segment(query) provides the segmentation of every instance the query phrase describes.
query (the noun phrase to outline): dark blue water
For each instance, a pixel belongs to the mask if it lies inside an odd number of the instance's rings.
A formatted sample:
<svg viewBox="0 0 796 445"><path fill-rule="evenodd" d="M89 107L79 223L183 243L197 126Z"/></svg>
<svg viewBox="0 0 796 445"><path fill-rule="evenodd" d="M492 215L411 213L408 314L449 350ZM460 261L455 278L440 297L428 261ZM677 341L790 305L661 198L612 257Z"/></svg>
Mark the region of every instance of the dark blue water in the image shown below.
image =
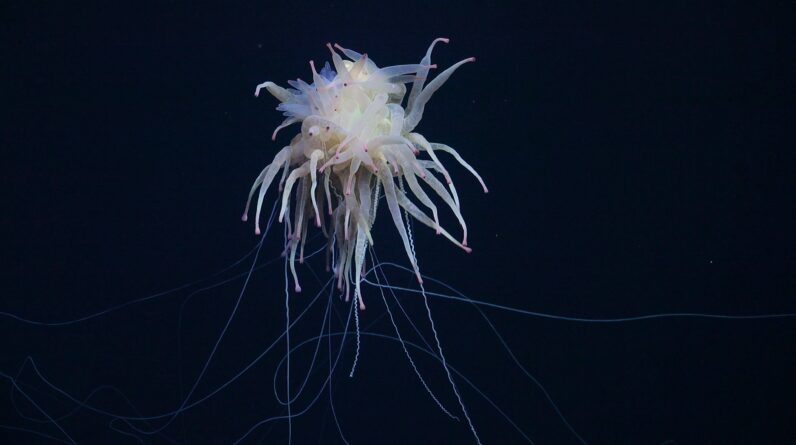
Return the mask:
<svg viewBox="0 0 796 445"><path fill-rule="evenodd" d="M223 389L285 331L281 224L268 233L257 264L276 259L253 274L241 299L242 277L199 293L195 291L248 272L252 257L215 277L257 245L252 224L239 219L252 180L296 130L269 139L281 119L271 96L253 97L255 84L310 76L308 60L327 61L326 41L366 52L381 65L417 63L434 37L451 37L451 44L438 46L433 60L443 68L472 55L478 62L462 67L432 99L417 131L458 149L488 182L487 195L465 170L450 164L470 232L470 256L416 224L415 238L421 270L477 300L547 314L595 319L678 312L737 315L796 313L796 260L794 230L794 16L784 3L695 5L691 2L606 4L442 5L371 2L358 6L336 3L200 7L181 4L80 6L21 2L0 7L2 43L2 179L0 312L0 443L163 444L288 444L288 422L257 423L286 413L272 389L285 397L284 340ZM796 444L796 319L734 320L673 317L612 323L554 320L481 306L517 360L472 305L428 297L445 356L490 402L458 375L453 377L482 443L591 444ZM354 338L331 337L331 357L341 356L328 390L329 342L310 343L290 355L292 395L312 371L291 412L308 411L290 422L293 444L400 444L475 443L440 363L420 350L410 351L427 384L460 422L448 419L424 390L397 341L363 334L355 377L348 377L355 353ZM328 277L321 257L298 268L304 291L290 296L291 317L311 308L291 332L292 345L319 335L328 306L333 330L341 331L351 306L326 293L308 306ZM381 259L408 264L385 207L376 223L374 249ZM377 288L365 287L367 310L359 314L363 332L395 335ZM237 303L237 311L193 395L178 416L125 423L120 417L154 416L180 409ZM404 292L398 298L424 338L434 342L422 297ZM85 320L79 319L201 278L201 283ZM405 340L422 344L422 339L390 300ZM393 286L415 286L411 274L385 268ZM74 321L62 326L30 324L7 315L43 323ZM429 281L428 290L451 293Z"/></svg>

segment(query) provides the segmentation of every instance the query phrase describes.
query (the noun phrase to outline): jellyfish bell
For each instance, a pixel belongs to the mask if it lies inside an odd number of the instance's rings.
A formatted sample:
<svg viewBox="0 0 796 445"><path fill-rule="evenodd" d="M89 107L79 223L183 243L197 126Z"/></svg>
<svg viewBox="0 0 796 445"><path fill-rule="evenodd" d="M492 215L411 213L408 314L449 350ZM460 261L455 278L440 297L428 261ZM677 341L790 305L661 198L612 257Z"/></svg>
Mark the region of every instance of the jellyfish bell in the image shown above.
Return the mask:
<svg viewBox="0 0 796 445"><path fill-rule="evenodd" d="M283 88L269 81L256 86L255 97L263 88L280 102L277 108L286 117L272 135L295 123L300 123L301 129L261 172L252 185L242 219L246 222L254 194L259 189L255 213L255 233L259 234L262 205L268 188L277 180L281 194L279 221L287 224L287 256L296 291L301 290L295 266L297 251L302 262L307 229L311 221L331 239L328 247L338 285L348 300L352 291L360 309L366 308L360 290L367 248L375 244L371 233L382 194L418 282L423 283L410 236L401 213L424 224L468 253L467 230L456 188L437 152L450 156L475 176L487 193L487 189L480 176L454 149L443 144L431 143L414 130L421 120L425 106L434 94L460 66L476 60L471 57L454 64L426 83L435 65L431 63L431 54L436 43L448 43L450 39L440 38L432 42L420 63L380 67L365 53L359 53L336 44L327 44L332 60L318 70L314 61L309 62L312 73L312 84L302 80L288 81L290 88ZM457 239L440 224L436 201L440 201L454 214L460 226L461 238ZM425 191L423 185L434 192L434 199ZM411 84L411 91L406 98L407 84Z"/></svg>

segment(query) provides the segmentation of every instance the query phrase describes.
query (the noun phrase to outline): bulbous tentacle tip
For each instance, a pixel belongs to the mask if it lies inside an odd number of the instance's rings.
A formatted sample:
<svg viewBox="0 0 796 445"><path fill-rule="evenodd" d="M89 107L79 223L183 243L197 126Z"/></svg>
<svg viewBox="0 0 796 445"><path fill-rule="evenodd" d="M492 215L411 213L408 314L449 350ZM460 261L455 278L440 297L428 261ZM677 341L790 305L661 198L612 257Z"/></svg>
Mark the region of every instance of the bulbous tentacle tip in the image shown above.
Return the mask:
<svg viewBox="0 0 796 445"><path fill-rule="evenodd" d="M261 232L259 227L256 227L255 230L255 235L261 235Z"/></svg>
<svg viewBox="0 0 796 445"><path fill-rule="evenodd" d="M464 251L469 254L472 253L472 248L465 246L463 246Z"/></svg>
<svg viewBox="0 0 796 445"><path fill-rule="evenodd" d="M359 310L364 311L366 308L365 304L360 300L359 306Z"/></svg>
<svg viewBox="0 0 796 445"><path fill-rule="evenodd" d="M450 42L450 38L445 38L442 37L435 39L441 42L446 43L446 44Z"/></svg>
<svg viewBox="0 0 796 445"><path fill-rule="evenodd" d="M475 62L476 60L476 58L475 57L471 57L467 59L465 59L465 62Z"/></svg>
<svg viewBox="0 0 796 445"><path fill-rule="evenodd" d="M246 222L248 221L248 217L247 213L243 213L245 214L242 214L241 219L242 222Z"/></svg>
<svg viewBox="0 0 796 445"><path fill-rule="evenodd" d="M296 293L301 293L302 291L302 289L297 283L294 289Z"/></svg>

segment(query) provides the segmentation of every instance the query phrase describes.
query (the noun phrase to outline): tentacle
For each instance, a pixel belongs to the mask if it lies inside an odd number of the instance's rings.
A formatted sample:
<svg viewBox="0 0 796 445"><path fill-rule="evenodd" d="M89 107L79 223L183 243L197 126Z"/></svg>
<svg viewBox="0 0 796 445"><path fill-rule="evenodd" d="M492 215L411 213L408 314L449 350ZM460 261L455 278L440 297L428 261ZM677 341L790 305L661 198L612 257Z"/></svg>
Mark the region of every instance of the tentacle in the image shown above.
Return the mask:
<svg viewBox="0 0 796 445"><path fill-rule="evenodd" d="M255 217L255 233L259 235L261 233L259 223L261 211L265 193L279 170L279 165L286 161L282 158L288 158L290 151L289 147L284 147L276 156L272 163L261 173L260 182L255 181L255 183L251 188L242 219L247 219L248 212L252 196L258 185L260 186L260 190L257 203Z"/></svg>
<svg viewBox="0 0 796 445"><path fill-rule="evenodd" d="M366 308L362 296L360 287L361 277L364 262L366 241L362 231L358 231L357 234L355 250L354 276L355 290L354 294L355 298L355 302L359 302L359 310L365 310Z"/></svg>
<svg viewBox="0 0 796 445"><path fill-rule="evenodd" d="M439 228L442 235L454 244L469 253L473 252L471 248L462 244L451 235L448 231L443 228L438 226L437 223L430 218L421 210L403 193L399 191L396 191L397 195L397 199L400 206L407 210L410 215L425 225L433 229Z"/></svg>
<svg viewBox="0 0 796 445"><path fill-rule="evenodd" d="M309 173L309 169L306 164L293 170L288 177L284 190L282 194L282 205L279 217L279 221L282 222L287 209L291 191L295 181Z"/></svg>
<svg viewBox="0 0 796 445"><path fill-rule="evenodd" d="M463 237L462 244L466 246L467 244L467 226L458 206L449 193L434 175L427 175L421 178L434 189L437 194L442 198L453 212L462 227L463 233Z"/></svg>
<svg viewBox="0 0 796 445"><path fill-rule="evenodd" d="M355 176L361 164L361 160L355 156L348 168L349 172L348 177L345 188L345 194L349 196L352 192L352 187Z"/></svg>
<svg viewBox="0 0 796 445"><path fill-rule="evenodd" d="M387 79L412 73L418 73L422 71L428 72L428 70L436 68L436 65L422 64L407 64L403 65L399 65L384 67L379 69L373 73L371 73L371 76Z"/></svg>
<svg viewBox="0 0 796 445"><path fill-rule="evenodd" d="M294 117L290 117L286 119L273 131L271 139L275 140L278 132L282 129L299 121L299 118Z"/></svg>
<svg viewBox="0 0 796 445"><path fill-rule="evenodd" d="M414 82L407 102L406 113L410 113L413 107L415 101L418 95L424 86L425 78L428 74L428 70L422 70L417 72L419 78ZM419 64L426 65L431 65L431 55L436 44L440 42L448 44L450 39L444 38L436 38L430 45L425 55Z"/></svg>
<svg viewBox="0 0 796 445"><path fill-rule="evenodd" d="M404 123L404 132L411 132L421 120L425 106L435 91L439 89L456 70L463 64L476 61L474 56L456 63L444 71L432 80L417 96L412 109L408 115Z"/></svg>
<svg viewBox="0 0 796 445"><path fill-rule="evenodd" d="M326 198L328 206L328 213L330 216L333 215L332 203L330 191L330 182L331 172L327 170L324 174L324 186Z"/></svg>
<svg viewBox="0 0 796 445"><path fill-rule="evenodd" d="M431 143L431 146L435 149L447 152L454 156L454 158L474 176L475 176L481 185L484 191L484 193L488 193L488 189L481 177L474 168L461 157L457 151L450 147L444 144L435 143Z"/></svg>
<svg viewBox="0 0 796 445"><path fill-rule="evenodd" d="M353 150L347 150L340 153L336 154L330 157L330 159L320 167L319 171L323 172L329 167L344 163L349 161L353 156Z"/></svg>
<svg viewBox="0 0 796 445"><path fill-rule="evenodd" d="M311 199L313 208L315 213L316 221L316 226L321 227L320 213L318 209L315 192L317 185L316 170L318 161L323 157L323 152L320 150L315 150L312 154L310 160L310 164L309 168L310 172L312 185L311 186Z"/></svg>
<svg viewBox="0 0 796 445"><path fill-rule="evenodd" d="M423 190L417 181L415 173L410 169L404 169L404 178L406 178L407 183L414 194L420 201L422 203L432 211L434 222L435 223L434 228L437 234L440 234L441 228L439 222L437 207Z"/></svg>
<svg viewBox="0 0 796 445"><path fill-rule="evenodd" d="M393 178L389 172L389 169L382 169L380 175L381 181L385 191L385 196L387 201L390 214L402 240L408 257L415 273L419 283L423 283L416 261L412 252L407 234L401 217Z"/></svg>
<svg viewBox="0 0 796 445"><path fill-rule="evenodd" d="M349 72L352 79L357 79L363 74L363 70L365 67L368 57L365 52L352 66Z"/></svg>
<svg viewBox="0 0 796 445"><path fill-rule="evenodd" d="M287 102L294 97L289 91L269 81L263 83L256 86L255 93L255 97L259 97L260 90L263 88L266 88L268 92L281 102Z"/></svg>
<svg viewBox="0 0 796 445"><path fill-rule="evenodd" d="M364 55L349 49L344 48L335 42L334 47L341 51L345 56L352 60L357 60L361 59ZM366 68L371 72L377 71L378 67L375 62L372 58L366 58Z"/></svg>
<svg viewBox="0 0 796 445"><path fill-rule="evenodd" d="M447 183L451 185L452 181L451 178L444 166L438 158L434 152L432 145L421 135L417 133L409 133L406 137L409 141L413 142L418 145L429 154L429 156L432 160L437 166L437 170L441 172L445 178Z"/></svg>

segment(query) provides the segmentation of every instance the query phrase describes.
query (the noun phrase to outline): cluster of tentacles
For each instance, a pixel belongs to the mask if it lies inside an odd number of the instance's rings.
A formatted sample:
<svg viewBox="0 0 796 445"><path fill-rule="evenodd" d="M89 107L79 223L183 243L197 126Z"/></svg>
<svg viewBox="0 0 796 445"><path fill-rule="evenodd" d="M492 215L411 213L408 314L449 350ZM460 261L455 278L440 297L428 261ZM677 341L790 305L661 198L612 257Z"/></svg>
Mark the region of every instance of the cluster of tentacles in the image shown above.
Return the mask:
<svg viewBox="0 0 796 445"><path fill-rule="evenodd" d="M260 233L259 221L264 197L268 188L277 177L282 199L278 221L287 223L289 261L297 293L300 289L295 268L296 256L303 262L307 229L311 219L329 239L327 261L336 275L338 286L348 298L353 284L354 295L361 309L365 308L359 289L367 244L373 244L371 233L382 192L418 280L422 282L409 235L402 219L401 210L444 236L467 252L467 228L460 210L459 198L450 176L437 155L441 152L449 154L477 178L486 192L487 188L477 172L450 146L427 141L423 136L413 131L421 120L425 106L431 97L461 65L476 60L470 57L453 65L426 83L429 72L437 66L431 64L431 53L438 42L448 43L448 39L440 38L433 41L419 64L398 65L381 68L367 55L336 45L326 44L332 56L333 70L328 61L319 73L311 60L312 84L299 79L288 82L292 88L283 88L269 81L257 86L255 96L264 88L281 102L277 108L287 118L273 133L274 140L279 130L298 122L302 129L259 175L252 186L242 219L246 222L252 197L259 187L256 209L255 232ZM459 222L463 233L461 242L440 226L438 209L421 184L429 188L449 207ZM404 184L419 202L431 212L431 217L410 198ZM407 83L411 83L411 91L403 107Z"/></svg>

